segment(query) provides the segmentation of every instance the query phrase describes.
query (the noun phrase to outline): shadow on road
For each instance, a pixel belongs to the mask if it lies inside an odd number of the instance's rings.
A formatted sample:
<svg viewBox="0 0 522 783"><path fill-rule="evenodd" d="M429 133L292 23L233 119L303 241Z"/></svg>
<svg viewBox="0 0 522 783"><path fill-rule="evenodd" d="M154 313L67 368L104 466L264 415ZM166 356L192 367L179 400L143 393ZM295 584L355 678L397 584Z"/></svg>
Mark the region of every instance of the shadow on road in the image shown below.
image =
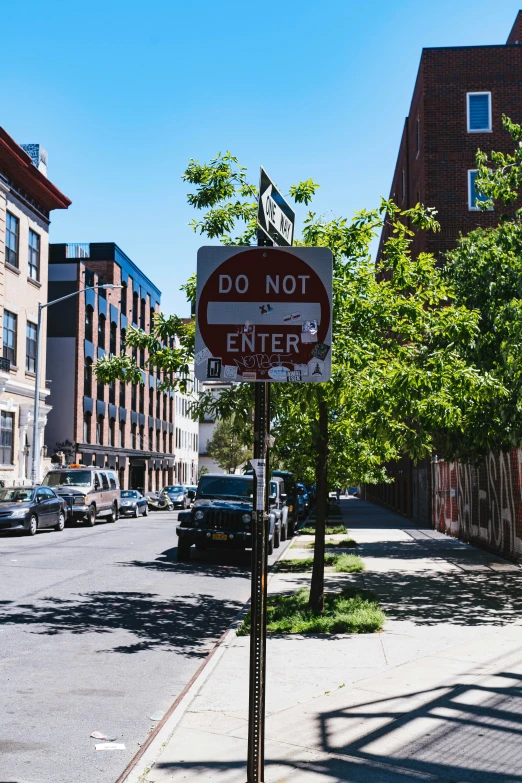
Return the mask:
<svg viewBox="0 0 522 783"><path fill-rule="evenodd" d="M153 649L173 650L186 656L199 657L206 654L209 644L219 636L242 607L241 602L219 599L207 594L180 596L168 601L153 593L135 592L102 592L92 591L69 599L49 598L33 603L16 604L12 602L4 602L0 607L0 627L11 625L25 626L34 633L49 635L65 634L98 634L106 636L108 642L112 633L124 631L130 636L129 642L122 643L120 632L117 644L101 651L130 654Z"/></svg>
<svg viewBox="0 0 522 783"><path fill-rule="evenodd" d="M251 551L240 551L212 549L204 551L198 551L192 546L191 553L191 560L186 562L177 562L177 548L173 547L166 550L153 560L147 561L133 560L121 562L119 565L123 567L133 567L162 572L207 576L215 578L249 577L251 565Z"/></svg>

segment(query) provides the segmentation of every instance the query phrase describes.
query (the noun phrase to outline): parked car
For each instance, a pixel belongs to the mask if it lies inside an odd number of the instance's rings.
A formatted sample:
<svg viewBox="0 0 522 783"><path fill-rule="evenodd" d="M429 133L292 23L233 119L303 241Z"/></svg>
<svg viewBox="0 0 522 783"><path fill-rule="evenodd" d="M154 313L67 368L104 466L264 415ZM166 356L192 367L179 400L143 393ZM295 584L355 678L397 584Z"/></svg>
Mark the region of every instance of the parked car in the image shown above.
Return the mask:
<svg viewBox="0 0 522 783"><path fill-rule="evenodd" d="M67 467L52 470L48 472L43 481L43 485L52 488L58 496L66 500L68 511L68 519L85 521L88 526L94 526L98 517L106 517L108 522L114 522L118 519L120 494L118 477L116 471L74 464Z"/></svg>
<svg viewBox="0 0 522 783"><path fill-rule="evenodd" d="M58 497L52 489L44 486L9 487L0 491L0 529L22 530L27 535L34 536L39 528L53 528L60 532L64 529L66 516L66 503Z"/></svg>
<svg viewBox="0 0 522 783"><path fill-rule="evenodd" d="M190 560L190 547L195 543L196 549L219 548L242 550L251 547L252 512L253 508L253 479L252 475L214 474L209 473L202 476L199 482L194 504L191 510L179 513L177 530L178 538L177 556L180 561ZM272 554L276 541L276 509L270 508L269 522L268 553Z"/></svg>
<svg viewBox="0 0 522 783"><path fill-rule="evenodd" d="M196 491L197 493L197 486L186 486L188 497L190 501L190 503L193 503L195 499Z"/></svg>
<svg viewBox="0 0 522 783"><path fill-rule="evenodd" d="M295 476L292 472L276 470L272 472L272 477L280 477L284 483L284 492L286 496L285 504L288 508L287 523L287 533L289 538L293 536L297 526L299 502L299 496L297 490L297 484Z"/></svg>
<svg viewBox="0 0 522 783"><path fill-rule="evenodd" d="M269 506L271 511L275 516L274 548L278 548L281 541L286 541L289 535L288 520L288 507L286 504L287 496L285 490L285 486L282 478L273 476L270 482Z"/></svg>
<svg viewBox="0 0 522 783"><path fill-rule="evenodd" d="M297 483L297 490L298 494L302 499L303 506L304 510L300 513L300 518L304 518L308 515L310 508L310 500L309 493L305 485L301 483Z"/></svg>
<svg viewBox="0 0 522 783"><path fill-rule="evenodd" d="M174 485L172 486L165 486L161 491L162 493L167 495L173 504L175 508L188 509L191 502L188 493L187 487L180 485Z"/></svg>
<svg viewBox="0 0 522 783"><path fill-rule="evenodd" d="M120 494L120 516L125 516L129 515L138 518L140 514L144 516L148 516L149 511L147 499L137 490L122 490Z"/></svg>

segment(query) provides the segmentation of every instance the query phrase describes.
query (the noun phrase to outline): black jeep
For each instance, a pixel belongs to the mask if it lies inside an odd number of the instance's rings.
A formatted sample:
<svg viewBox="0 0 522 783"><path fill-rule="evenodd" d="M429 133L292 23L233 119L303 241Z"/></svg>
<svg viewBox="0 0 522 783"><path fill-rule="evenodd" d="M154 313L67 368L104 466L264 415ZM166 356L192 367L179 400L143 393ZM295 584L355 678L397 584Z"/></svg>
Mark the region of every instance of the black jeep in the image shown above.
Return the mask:
<svg viewBox="0 0 522 783"><path fill-rule="evenodd" d="M179 513L177 531L178 538L177 557L179 561L189 560L191 544L195 544L197 550L205 550L209 548L221 548L241 550L251 547L251 520L253 505L253 476L243 475L204 474L200 479L195 497L195 501L191 510ZM269 554L273 553L276 514L271 510L268 547Z"/></svg>

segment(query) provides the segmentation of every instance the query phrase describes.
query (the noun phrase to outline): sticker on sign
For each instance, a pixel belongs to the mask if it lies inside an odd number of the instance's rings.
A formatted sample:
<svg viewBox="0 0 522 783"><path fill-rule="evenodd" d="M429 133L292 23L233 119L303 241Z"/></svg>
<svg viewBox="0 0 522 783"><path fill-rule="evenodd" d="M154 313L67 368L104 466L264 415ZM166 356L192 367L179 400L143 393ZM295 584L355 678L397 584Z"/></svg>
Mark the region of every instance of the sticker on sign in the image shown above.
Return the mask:
<svg viewBox="0 0 522 783"><path fill-rule="evenodd" d="M196 377L201 380L220 380L224 382L267 381L299 383L328 381L331 374L332 253L326 248L234 247L202 247L198 252L196 318Z"/></svg>

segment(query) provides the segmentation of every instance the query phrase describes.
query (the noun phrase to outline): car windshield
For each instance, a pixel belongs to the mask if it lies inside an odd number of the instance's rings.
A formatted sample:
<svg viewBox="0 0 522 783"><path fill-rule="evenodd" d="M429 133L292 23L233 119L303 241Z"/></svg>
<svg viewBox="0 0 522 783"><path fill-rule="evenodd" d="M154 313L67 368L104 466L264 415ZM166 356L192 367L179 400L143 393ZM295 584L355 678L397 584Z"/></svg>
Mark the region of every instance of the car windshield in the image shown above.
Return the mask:
<svg viewBox="0 0 522 783"><path fill-rule="evenodd" d="M203 477L200 481L197 491L196 498L221 498L251 501L253 494L253 481L244 477L233 478L229 476L221 477Z"/></svg>
<svg viewBox="0 0 522 783"><path fill-rule="evenodd" d="M124 490L122 491L121 492L121 497L124 498L134 498L138 497L138 493L136 491Z"/></svg>
<svg viewBox="0 0 522 783"><path fill-rule="evenodd" d="M0 502L30 502L33 498L34 490L32 489L16 488L4 489L0 494Z"/></svg>
<svg viewBox="0 0 522 783"><path fill-rule="evenodd" d="M167 486L169 487L165 487L163 491L165 492L172 493L182 493L183 491L183 486Z"/></svg>
<svg viewBox="0 0 522 783"><path fill-rule="evenodd" d="M91 487L91 471L73 470L71 471L64 471L48 473L43 482L44 485L53 487L56 486L78 486Z"/></svg>

